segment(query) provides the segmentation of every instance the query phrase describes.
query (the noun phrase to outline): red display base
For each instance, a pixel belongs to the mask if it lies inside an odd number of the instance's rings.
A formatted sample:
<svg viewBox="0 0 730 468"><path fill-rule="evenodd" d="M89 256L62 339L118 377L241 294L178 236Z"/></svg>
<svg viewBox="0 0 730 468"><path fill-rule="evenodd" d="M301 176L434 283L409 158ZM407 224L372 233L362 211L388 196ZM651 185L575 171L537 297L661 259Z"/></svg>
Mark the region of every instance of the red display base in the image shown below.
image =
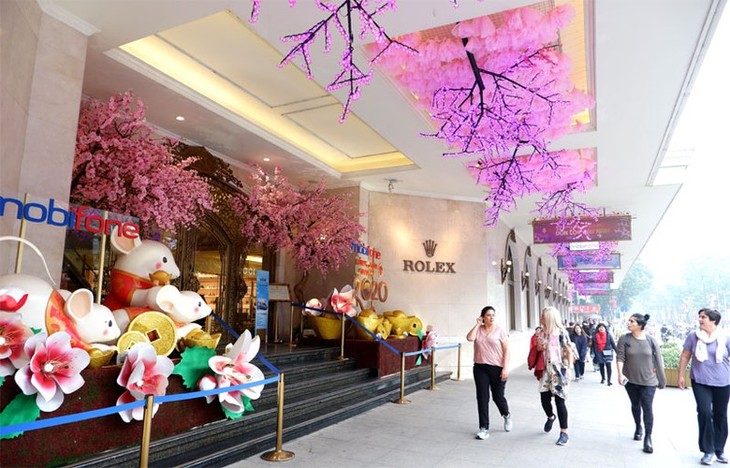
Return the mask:
<svg viewBox="0 0 730 468"><path fill-rule="evenodd" d="M62 465L74 460L110 449L141 444L142 436L142 421L134 421L126 424L117 413L99 418L27 432L13 439L0 440L0 466L37 466ZM86 382L81 389L65 397L63 404L56 412L42 414L40 420L114 406L117 398L126 390L115 382L121 367L106 367L98 369L86 369L81 374ZM188 400L161 404L152 422L152 440L186 432L189 428L225 418L217 399L208 405L204 397ZM12 377L8 377L0 389L0 409L4 408L20 392ZM172 375L169 379L167 394L188 393L192 391L183 387L181 376Z"/></svg>

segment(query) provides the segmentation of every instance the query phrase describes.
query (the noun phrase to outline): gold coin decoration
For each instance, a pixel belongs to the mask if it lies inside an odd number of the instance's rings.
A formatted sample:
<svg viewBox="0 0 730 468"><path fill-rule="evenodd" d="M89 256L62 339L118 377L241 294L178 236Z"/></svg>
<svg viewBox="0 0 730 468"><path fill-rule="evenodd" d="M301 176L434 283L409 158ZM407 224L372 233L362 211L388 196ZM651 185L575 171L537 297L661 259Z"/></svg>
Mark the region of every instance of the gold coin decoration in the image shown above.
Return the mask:
<svg viewBox="0 0 730 468"><path fill-rule="evenodd" d="M158 355L168 356L175 348L176 340L176 327L171 318L161 312L149 311L141 314L131 321L129 325L128 330L141 332L154 347Z"/></svg>
<svg viewBox="0 0 730 468"><path fill-rule="evenodd" d="M136 344L142 342L150 342L143 333L138 331L127 331L118 338L117 345L119 354L121 355L130 349Z"/></svg>

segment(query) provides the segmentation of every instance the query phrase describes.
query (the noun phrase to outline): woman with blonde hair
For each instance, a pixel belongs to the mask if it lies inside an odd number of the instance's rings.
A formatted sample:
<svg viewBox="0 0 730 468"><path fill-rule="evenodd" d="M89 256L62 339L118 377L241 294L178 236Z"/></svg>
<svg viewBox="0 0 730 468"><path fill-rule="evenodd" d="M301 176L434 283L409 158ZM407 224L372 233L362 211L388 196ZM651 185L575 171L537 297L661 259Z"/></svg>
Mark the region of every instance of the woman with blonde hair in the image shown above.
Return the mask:
<svg viewBox="0 0 730 468"><path fill-rule="evenodd" d="M548 417L543 429L546 433L551 431L556 416L553 411L552 400L554 396L556 409L560 427L560 434L556 444L562 446L568 444L568 414L565 402L567 395L570 380L570 375L575 357L571 347L569 335L563 324L559 311L553 307L545 307L541 312L541 319L542 331L538 337L538 351L542 351L545 364L545 369L539 381L539 389L542 407Z"/></svg>

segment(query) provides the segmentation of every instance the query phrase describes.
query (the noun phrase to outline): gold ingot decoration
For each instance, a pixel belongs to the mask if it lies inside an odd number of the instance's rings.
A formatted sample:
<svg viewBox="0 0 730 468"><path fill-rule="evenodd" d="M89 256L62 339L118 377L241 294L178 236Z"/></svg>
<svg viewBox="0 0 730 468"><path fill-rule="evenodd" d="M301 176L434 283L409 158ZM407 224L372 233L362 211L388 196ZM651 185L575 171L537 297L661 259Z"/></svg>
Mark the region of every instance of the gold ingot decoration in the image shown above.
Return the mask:
<svg viewBox="0 0 730 468"><path fill-rule="evenodd" d="M140 343L150 343L146 335L139 331L127 331L119 337L117 343L117 347L120 355L132 348L135 344Z"/></svg>
<svg viewBox="0 0 730 468"><path fill-rule="evenodd" d="M326 340L337 340L341 339L342 333L340 319L339 317L332 314L325 314L322 316L312 316L310 317L313 329L319 338ZM332 318L327 317L332 315Z"/></svg>
<svg viewBox="0 0 730 468"><path fill-rule="evenodd" d="M142 332L155 349L157 354L167 356L175 349L176 341L176 326L170 317L165 314L158 312L151 311L142 313L130 322L128 330Z"/></svg>
<svg viewBox="0 0 730 468"><path fill-rule="evenodd" d="M216 349L221 337L221 333L210 334L201 329L191 330L184 338L183 341L186 347L192 347L196 346L200 347L204 347L212 349Z"/></svg>
<svg viewBox="0 0 730 468"><path fill-rule="evenodd" d="M392 324L392 329L391 333L395 335L397 338L401 339L407 337L406 333L414 336L418 336L418 330L422 330L423 326L422 322L417 316L406 316L404 317L393 314L388 317L388 319ZM403 311L395 311L399 313Z"/></svg>
<svg viewBox="0 0 730 468"><path fill-rule="evenodd" d="M362 313L355 318L358 323L363 327L372 333L376 335L378 326L381 325L384 319L378 316L367 315L363 316ZM366 331L359 327L355 327L355 334L358 339L369 340L374 340L373 336L367 333Z"/></svg>
<svg viewBox="0 0 730 468"><path fill-rule="evenodd" d="M108 364L111 360L116 351L115 349L103 350L97 348L93 348L88 351L90 358L89 368L100 368Z"/></svg>
<svg viewBox="0 0 730 468"><path fill-rule="evenodd" d="M381 339L387 339L391 332L392 328L392 324L389 319L383 318L382 322L377 326L375 333L380 336Z"/></svg>

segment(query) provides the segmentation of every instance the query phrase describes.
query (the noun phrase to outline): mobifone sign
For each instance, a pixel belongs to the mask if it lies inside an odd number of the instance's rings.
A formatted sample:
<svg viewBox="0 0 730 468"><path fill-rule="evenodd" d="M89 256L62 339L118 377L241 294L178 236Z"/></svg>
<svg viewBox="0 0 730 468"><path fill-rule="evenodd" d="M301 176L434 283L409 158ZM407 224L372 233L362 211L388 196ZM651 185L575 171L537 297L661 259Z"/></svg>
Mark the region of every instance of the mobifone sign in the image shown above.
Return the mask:
<svg viewBox="0 0 730 468"><path fill-rule="evenodd" d="M444 262L425 260L414 260L404 259L403 271L431 273L441 273L452 274L456 273L454 268L455 262ZM435 254L437 243L433 240L429 239L422 243L427 258L432 258Z"/></svg>
<svg viewBox="0 0 730 468"><path fill-rule="evenodd" d="M83 230L94 234L99 233L109 234L112 226L116 226L119 233L123 236L129 238L135 238L139 236L139 226L133 222L116 219L102 217L99 211L85 206L70 206L65 208L57 203L52 197L47 203L27 202L14 198L0 196L0 216L13 216L17 219L33 223L43 223L53 226L62 227L73 230Z"/></svg>

